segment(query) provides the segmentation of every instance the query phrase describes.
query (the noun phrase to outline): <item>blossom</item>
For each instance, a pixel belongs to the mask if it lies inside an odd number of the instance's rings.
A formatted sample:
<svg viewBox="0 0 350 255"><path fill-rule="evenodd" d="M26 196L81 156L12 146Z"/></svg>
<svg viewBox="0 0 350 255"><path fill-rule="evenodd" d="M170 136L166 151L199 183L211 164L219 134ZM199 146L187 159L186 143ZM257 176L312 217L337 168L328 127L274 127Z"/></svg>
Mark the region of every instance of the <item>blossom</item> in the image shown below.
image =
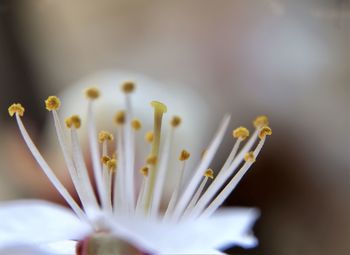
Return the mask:
<svg viewBox="0 0 350 255"><path fill-rule="evenodd" d="M168 201L163 195L164 186L171 185L166 177L170 170L169 161L175 156L171 149L176 140L176 130L180 127L182 120L178 115L172 118L163 142L164 125L162 120L167 111L167 106L159 101L152 101L154 124L153 129L145 134L145 142L149 143L150 151L139 171L140 175L136 177L138 163L135 142L142 127L141 121L133 116L132 97L136 85L131 81L125 81L122 85L122 90L125 95L125 109L117 111L115 118L116 129L114 133L96 130L94 104L102 92L96 88L88 88L85 92L88 103L86 120L93 171L93 179L96 184L96 194L89 175L78 136L78 131L82 124L82 120L79 115L72 115L64 120L70 139L68 139L59 115L60 99L55 96L48 97L45 102L46 109L52 114L59 144L70 176L80 201L81 205L76 202L42 156L28 134L22 121L26 109L19 103L12 104L9 108L9 114L15 117L20 131L29 149L45 174L73 211L51 203L37 200L21 201L4 203L0 207L0 217L8 221L1 223L0 238L0 248L17 250L19 245L36 245L36 249L55 254L55 242L79 241L79 252L85 253L84 249L90 245L93 238L108 240L112 240L110 246L119 250L122 242L138 251L150 253L219 253L220 249L234 245L249 247L256 245L256 239L249 231L259 212L252 208L229 208L217 210L255 161L265 142L267 136L272 134L266 115L257 117L254 122L255 130L249 139L250 131L244 127L238 127L231 133L236 140L229 155L220 170L216 173L209 167L223 139L230 120L230 115L225 116L210 144L202 154L195 169L188 169L188 162L192 156L185 148L178 154L178 175L172 180L173 184L172 195ZM75 243L67 245L75 250ZM141 175L141 184L136 182Z"/></svg>

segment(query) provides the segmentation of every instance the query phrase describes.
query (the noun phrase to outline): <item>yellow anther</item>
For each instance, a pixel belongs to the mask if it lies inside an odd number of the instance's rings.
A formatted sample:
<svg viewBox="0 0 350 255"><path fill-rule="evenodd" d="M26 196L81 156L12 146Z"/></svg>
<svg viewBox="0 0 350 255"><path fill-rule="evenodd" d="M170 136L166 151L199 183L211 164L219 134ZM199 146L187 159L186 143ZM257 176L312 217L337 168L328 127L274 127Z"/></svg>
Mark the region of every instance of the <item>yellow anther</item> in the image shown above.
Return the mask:
<svg viewBox="0 0 350 255"><path fill-rule="evenodd" d="M59 98L56 96L50 96L45 100L45 104L46 108L48 111L57 110L59 109L61 103Z"/></svg>
<svg viewBox="0 0 350 255"><path fill-rule="evenodd" d="M108 161L109 161L112 159L108 156L105 155L101 157L101 162L102 164L107 165Z"/></svg>
<svg viewBox="0 0 350 255"><path fill-rule="evenodd" d="M156 165L157 163L157 155L153 154L151 154L147 157L146 162L147 164L152 165Z"/></svg>
<svg viewBox="0 0 350 255"><path fill-rule="evenodd" d="M266 137L268 135L272 135L272 129L270 127L266 126L265 126L262 128L261 129L259 133L259 138L262 139Z"/></svg>
<svg viewBox="0 0 350 255"><path fill-rule="evenodd" d="M170 122L171 126L173 127L177 127L181 124L182 120L181 117L177 116L173 116L173 117Z"/></svg>
<svg viewBox="0 0 350 255"><path fill-rule="evenodd" d="M182 150L180 154L179 159L181 161L186 161L188 158L189 160L190 154L188 151L184 150Z"/></svg>
<svg viewBox="0 0 350 255"><path fill-rule="evenodd" d="M15 115L13 114L18 114L21 118L24 114L25 110L23 106L19 103L15 103L10 106L9 106L8 110L9 114L11 117Z"/></svg>
<svg viewBox="0 0 350 255"><path fill-rule="evenodd" d="M81 127L81 120L79 116L80 115L72 115L72 116L65 119L65 123L67 127L67 128L71 128L73 126L77 129Z"/></svg>
<svg viewBox="0 0 350 255"><path fill-rule="evenodd" d="M240 126L242 127L239 127L232 131L234 132L232 133L234 138L240 138L241 140L245 140L249 135L249 130L247 128Z"/></svg>
<svg viewBox="0 0 350 255"><path fill-rule="evenodd" d="M149 167L145 166L141 168L140 169L140 173L144 175L146 178L148 175L149 171Z"/></svg>
<svg viewBox="0 0 350 255"><path fill-rule="evenodd" d="M87 98L92 100L96 99L100 96L100 92L99 89L98 89L94 87L90 87L92 88L89 88L85 90L85 94Z"/></svg>
<svg viewBox="0 0 350 255"><path fill-rule="evenodd" d="M111 159L107 162L107 166L109 170L113 173L114 173L117 167L117 160L113 158Z"/></svg>
<svg viewBox="0 0 350 255"><path fill-rule="evenodd" d="M134 130L136 131L141 129L142 128L142 124L140 120L136 119L135 119L131 121L131 125Z"/></svg>
<svg viewBox="0 0 350 255"><path fill-rule="evenodd" d="M247 152L244 157L244 160L247 162L254 163L255 161L255 156L253 151L249 151L251 152Z"/></svg>
<svg viewBox="0 0 350 255"><path fill-rule="evenodd" d="M208 178L213 179L214 177L214 171L210 168L208 168L205 173L204 176Z"/></svg>
<svg viewBox="0 0 350 255"><path fill-rule="evenodd" d="M115 116L115 122L119 125L123 125L125 122L125 111L118 111Z"/></svg>
<svg viewBox="0 0 350 255"><path fill-rule="evenodd" d="M266 126L270 125L269 124L269 121L267 116L266 115L262 115L257 117L256 118L253 123L256 128L260 128Z"/></svg>
<svg viewBox="0 0 350 255"><path fill-rule="evenodd" d="M154 138L154 134L153 131L148 131L145 135L145 140L150 143L152 143Z"/></svg>
<svg viewBox="0 0 350 255"><path fill-rule="evenodd" d="M168 112L167 111L167 106L164 104L158 101L152 101L151 104L151 106L155 108L155 112L164 113Z"/></svg>
<svg viewBox="0 0 350 255"><path fill-rule="evenodd" d="M112 134L106 131L100 131L98 135L98 139L100 143L103 143L105 141L113 141L114 138Z"/></svg>
<svg viewBox="0 0 350 255"><path fill-rule="evenodd" d="M135 83L132 81L124 81L122 85L122 91L127 94L132 93L135 89Z"/></svg>

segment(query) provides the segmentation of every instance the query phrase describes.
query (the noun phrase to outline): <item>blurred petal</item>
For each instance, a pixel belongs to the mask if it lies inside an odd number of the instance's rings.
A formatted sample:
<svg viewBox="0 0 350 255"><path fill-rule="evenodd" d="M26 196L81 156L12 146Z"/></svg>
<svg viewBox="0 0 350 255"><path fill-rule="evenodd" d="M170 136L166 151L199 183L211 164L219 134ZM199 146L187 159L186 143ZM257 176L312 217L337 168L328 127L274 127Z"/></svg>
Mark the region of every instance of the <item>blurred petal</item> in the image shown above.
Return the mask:
<svg viewBox="0 0 350 255"><path fill-rule="evenodd" d="M74 215L72 211L66 208L49 202L37 200L22 200L18 201L6 202L0 204L0 248L11 247L23 244L37 244L72 239L80 238L85 235L90 231L90 227L81 221Z"/></svg>

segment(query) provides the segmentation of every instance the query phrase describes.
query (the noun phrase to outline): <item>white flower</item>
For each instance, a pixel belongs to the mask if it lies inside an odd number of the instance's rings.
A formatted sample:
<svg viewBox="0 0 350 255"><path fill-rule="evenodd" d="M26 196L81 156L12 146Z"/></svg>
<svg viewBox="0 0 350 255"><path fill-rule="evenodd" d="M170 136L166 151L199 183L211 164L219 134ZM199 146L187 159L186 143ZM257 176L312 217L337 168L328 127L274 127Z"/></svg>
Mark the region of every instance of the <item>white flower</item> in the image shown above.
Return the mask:
<svg viewBox="0 0 350 255"><path fill-rule="evenodd" d="M140 163L135 160L136 156L135 141L142 126L141 122L134 118L131 97L135 87L134 82L126 81L122 86L126 102L125 110L117 112L115 119L116 125L115 140L113 134L105 131L97 133L94 118L94 102L101 94L97 88L86 89L86 94L88 101L87 125L92 164L97 195L93 189L78 138L78 130L81 125L81 119L77 114L66 119L65 124L69 130L70 140L66 137L58 112L60 101L57 96L50 96L45 102L47 110L52 113L59 143L71 178L80 200L81 206L75 201L41 155L28 134L22 122L24 110L21 104L14 104L9 107L10 116L15 116L21 133L32 154L50 181L74 211L47 202L34 200L3 203L0 207L0 217L7 220L0 222L0 249L6 249L5 254L19 254L23 247L29 251L28 245L35 245L33 249L48 254L67 254L74 253L75 243L69 240L80 241L80 246L92 245L83 241L85 237L98 237L124 241L144 252L160 254L216 253L228 246L237 245L250 248L258 243L249 230L258 215L257 210L240 208L217 210L235 187L254 162L271 130L266 116L259 116L254 122L256 129L245 145L240 149L241 142L249 136L249 130L241 126L233 131L233 137L237 139L226 161L214 179L214 172L209 166L223 138L230 120L230 116L225 116L216 134L194 169L187 169L186 164L191 155L183 149L178 157L180 174L172 181L175 183L171 198L166 204L162 206L164 187L168 185L167 173L169 160L173 155L171 149L176 137L175 131L181 125L181 118L177 116L173 117L163 143L161 143L162 119L167 110L165 105L156 101L151 102L154 112L154 127L152 132L148 132L145 137L150 144L150 152L140 170L142 178L141 185L136 184L135 166Z"/></svg>

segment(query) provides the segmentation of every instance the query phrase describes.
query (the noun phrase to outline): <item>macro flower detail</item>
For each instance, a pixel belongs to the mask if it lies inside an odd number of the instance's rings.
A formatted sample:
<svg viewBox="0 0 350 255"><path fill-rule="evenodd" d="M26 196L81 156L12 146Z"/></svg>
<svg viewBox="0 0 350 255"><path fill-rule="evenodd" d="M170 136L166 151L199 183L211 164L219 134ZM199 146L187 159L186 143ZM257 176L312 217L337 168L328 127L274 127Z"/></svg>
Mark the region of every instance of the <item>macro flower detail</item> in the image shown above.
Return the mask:
<svg viewBox="0 0 350 255"><path fill-rule="evenodd" d="M176 141L176 129L181 128L182 118L175 115L164 128L163 118L167 111L167 105L157 101L150 102L154 113L153 131L144 132L144 142L150 145L141 167L136 154L135 142L143 128L141 121L133 115L132 95L137 88L132 81L126 81L121 87L125 97L125 109L119 109L114 116L115 130L111 132L103 130L98 133L95 121L94 102L104 95L96 88L89 88L84 92L88 101L87 118L85 122L77 115L73 115L62 121L59 116L60 100L57 96L49 96L45 102L45 107L52 115L59 143L67 168L80 202L76 201L62 183L40 153L27 132L22 121L24 114L24 107L19 103L11 105L8 110L10 115L15 117L20 131L27 146L50 181L71 208L74 214L59 206L40 201L14 202L0 206L0 215L6 209L15 212L19 210L34 210L44 218L47 215L72 224L66 228L58 226L57 222L47 223L47 227L56 233L39 234L35 237L22 236L18 242L36 245L58 241L73 240L78 241L77 252L84 255L97 254L104 254L104 245L122 255L126 248L132 254L193 253L218 253L226 247L233 245L248 247L256 246L256 241L250 229L258 214L256 209L232 208L218 209L233 190L257 158L268 136L272 134L267 116L259 116L254 120L255 131L250 135L248 128L240 127L232 131L232 136L236 140L228 157L219 171L211 170L210 165L223 139L231 117L225 116L212 140L200 158L200 152L190 152L185 149L174 155L171 148ZM84 122L87 127L93 178L90 177L78 136L79 130ZM188 162L197 155L200 159L195 168L188 168ZM172 157L178 161L178 169L169 169L169 163ZM173 187L170 198L164 197L164 188L169 185ZM180 172L174 179L166 178L169 170ZM27 215L22 217L38 222L35 215ZM5 239L0 236L0 250ZM95 193L93 182L96 186Z"/></svg>

